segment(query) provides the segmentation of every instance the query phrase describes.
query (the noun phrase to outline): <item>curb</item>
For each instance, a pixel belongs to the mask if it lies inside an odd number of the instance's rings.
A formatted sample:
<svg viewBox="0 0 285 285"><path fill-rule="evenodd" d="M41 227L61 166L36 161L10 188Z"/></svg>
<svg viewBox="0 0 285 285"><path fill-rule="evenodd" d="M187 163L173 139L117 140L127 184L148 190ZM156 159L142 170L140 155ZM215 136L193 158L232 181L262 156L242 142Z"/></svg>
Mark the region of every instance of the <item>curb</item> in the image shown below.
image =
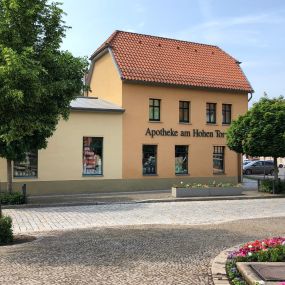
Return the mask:
<svg viewBox="0 0 285 285"><path fill-rule="evenodd" d="M213 281L214 285L230 285L230 282L227 276L225 266L228 255L231 252L238 249L239 247L239 245L232 247L227 249L223 251L217 256L213 259L211 268L212 276Z"/></svg>
<svg viewBox="0 0 285 285"><path fill-rule="evenodd" d="M194 198L184 198L162 199L151 199L143 200L123 201L95 202L97 201L91 202L73 202L61 203L39 204L31 204L9 205L2 205L2 209L13 209L32 208L55 207L81 206L103 205L120 204L135 204L154 203L177 202L189 202L208 201L239 200L247 200L268 199L272 199L285 198L285 195L277 195L275 196L255 196L226 196L201 198L200 197Z"/></svg>

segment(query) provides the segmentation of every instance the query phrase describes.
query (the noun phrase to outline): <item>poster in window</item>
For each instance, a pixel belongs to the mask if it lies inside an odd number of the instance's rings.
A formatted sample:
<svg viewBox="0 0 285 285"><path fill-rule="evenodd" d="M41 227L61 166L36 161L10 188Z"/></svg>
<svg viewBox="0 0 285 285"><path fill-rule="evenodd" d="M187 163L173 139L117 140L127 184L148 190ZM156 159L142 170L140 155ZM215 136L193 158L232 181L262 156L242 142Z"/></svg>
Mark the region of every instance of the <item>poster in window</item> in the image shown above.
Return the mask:
<svg viewBox="0 0 285 285"><path fill-rule="evenodd" d="M103 175L102 166L103 159L102 155L103 143L103 138L91 137L84 137L83 140L83 174L86 175Z"/></svg>
<svg viewBox="0 0 285 285"><path fill-rule="evenodd" d="M25 159L22 161L14 161L14 165L13 170L14 177L37 177L38 173L38 158L37 151L30 151L32 152L27 152L26 155Z"/></svg>

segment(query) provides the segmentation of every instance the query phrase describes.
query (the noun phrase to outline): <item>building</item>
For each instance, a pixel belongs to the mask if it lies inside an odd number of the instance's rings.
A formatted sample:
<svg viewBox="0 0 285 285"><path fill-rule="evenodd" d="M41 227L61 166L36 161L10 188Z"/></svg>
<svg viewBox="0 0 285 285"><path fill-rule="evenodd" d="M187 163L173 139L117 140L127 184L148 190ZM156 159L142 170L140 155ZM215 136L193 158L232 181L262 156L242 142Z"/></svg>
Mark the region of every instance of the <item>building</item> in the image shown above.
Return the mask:
<svg viewBox="0 0 285 285"><path fill-rule="evenodd" d="M91 88L87 98L79 98L71 104L71 117L67 122L61 121L54 135L50 140L47 149L38 152L37 166L32 173L34 177L18 177L16 172L28 167L18 163L14 163L14 181L17 186L27 182L33 194L105 191L118 191L152 189L168 189L173 184L181 181L206 183L214 181L238 182L241 175L241 157L227 148L225 134L231 121L247 111L249 95L253 90L241 69L238 61L216 46L195 43L120 31L116 31L91 56L91 65L87 80ZM5 171L1 172L1 181L5 182ZM3 170L5 163L1 161L0 166ZM37 160L35 155L30 160Z"/></svg>

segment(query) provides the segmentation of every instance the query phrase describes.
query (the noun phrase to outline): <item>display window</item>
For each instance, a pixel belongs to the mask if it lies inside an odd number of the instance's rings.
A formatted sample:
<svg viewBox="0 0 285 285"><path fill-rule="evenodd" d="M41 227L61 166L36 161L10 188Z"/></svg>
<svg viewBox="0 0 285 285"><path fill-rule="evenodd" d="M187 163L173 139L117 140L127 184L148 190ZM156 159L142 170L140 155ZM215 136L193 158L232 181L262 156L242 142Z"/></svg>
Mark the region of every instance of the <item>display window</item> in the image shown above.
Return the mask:
<svg viewBox="0 0 285 285"><path fill-rule="evenodd" d="M101 137L84 137L83 140L83 175L103 175L103 138Z"/></svg>
<svg viewBox="0 0 285 285"><path fill-rule="evenodd" d="M182 145L176 145L175 148L175 174L188 174L188 146Z"/></svg>
<svg viewBox="0 0 285 285"><path fill-rule="evenodd" d="M14 161L13 170L13 174L14 178L27 177L37 177L38 175L38 152L36 151L30 151L32 152L27 152L26 155L25 159L22 161Z"/></svg>
<svg viewBox="0 0 285 285"><path fill-rule="evenodd" d="M224 173L224 157L225 147L223 146L214 146L213 153L213 173L216 174L220 174Z"/></svg>
<svg viewBox="0 0 285 285"><path fill-rule="evenodd" d="M153 175L157 174L157 146L155 145L143 145L143 162L142 160L143 168L143 175Z"/></svg>

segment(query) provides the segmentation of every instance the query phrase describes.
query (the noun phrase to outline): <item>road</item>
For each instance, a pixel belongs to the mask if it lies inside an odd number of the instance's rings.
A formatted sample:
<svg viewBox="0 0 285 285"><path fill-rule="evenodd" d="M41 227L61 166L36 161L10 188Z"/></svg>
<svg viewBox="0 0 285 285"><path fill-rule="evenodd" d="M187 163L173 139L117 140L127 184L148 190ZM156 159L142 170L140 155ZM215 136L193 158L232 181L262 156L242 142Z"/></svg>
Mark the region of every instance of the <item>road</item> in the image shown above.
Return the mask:
<svg viewBox="0 0 285 285"><path fill-rule="evenodd" d="M5 215L11 216L13 220L14 233L25 233L42 232L58 230L77 229L99 227L146 225L190 225L213 224L243 219L249 219L271 217L285 217L285 199L281 198L273 199L247 200L198 201L192 202L173 202L151 203L135 203L96 205L88 206L51 207L35 208L7 209L3 211Z"/></svg>

